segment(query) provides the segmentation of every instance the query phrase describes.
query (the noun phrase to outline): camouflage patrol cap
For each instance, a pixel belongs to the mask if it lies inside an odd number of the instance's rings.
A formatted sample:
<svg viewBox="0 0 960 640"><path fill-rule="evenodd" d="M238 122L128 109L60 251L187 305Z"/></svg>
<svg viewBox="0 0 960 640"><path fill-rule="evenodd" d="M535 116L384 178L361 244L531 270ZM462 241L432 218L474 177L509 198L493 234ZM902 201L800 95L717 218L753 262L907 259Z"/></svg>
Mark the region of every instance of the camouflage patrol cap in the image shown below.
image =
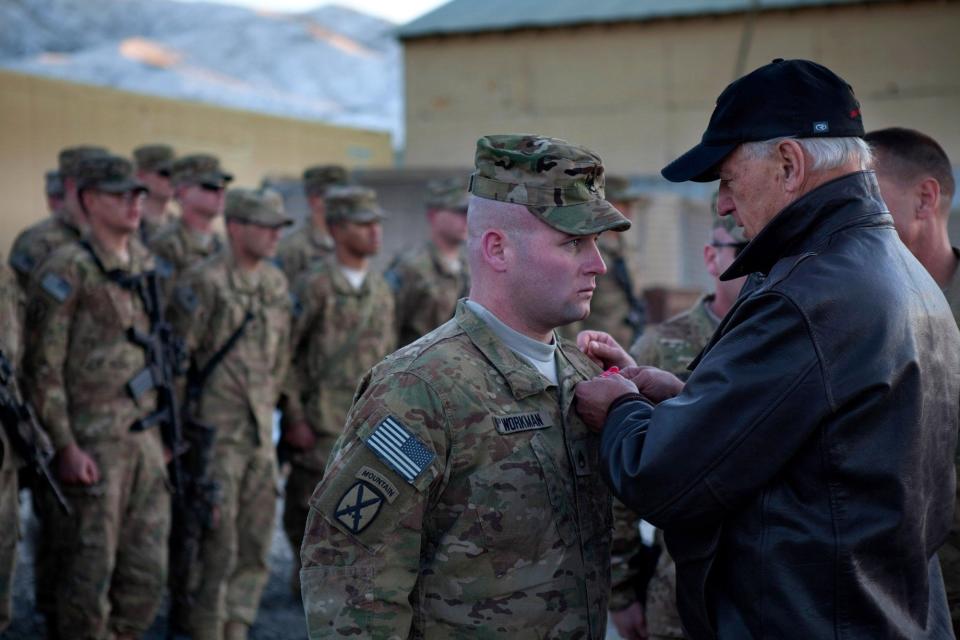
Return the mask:
<svg viewBox="0 0 960 640"><path fill-rule="evenodd" d="M343 221L361 223L366 223L383 220L385 213L376 201L376 194L374 190L368 188L356 186L338 186L329 188L325 196L326 212L326 219L328 223L333 223Z"/></svg>
<svg viewBox="0 0 960 640"><path fill-rule="evenodd" d="M112 155L100 155L85 158L78 163L76 177L79 190L95 190L110 193L122 193L130 191L145 191L146 187L133 176L133 167L130 161L123 157Z"/></svg>
<svg viewBox="0 0 960 640"><path fill-rule="evenodd" d="M200 185L207 185L215 187L224 187L226 183L233 180L233 175L222 170L218 157L208 154L191 154L178 158L173 162L171 170L171 178L175 185L191 184Z"/></svg>
<svg viewBox="0 0 960 640"><path fill-rule="evenodd" d="M174 159L174 151L171 146L163 144L148 144L137 147L133 153L137 171L153 172L170 177L172 166Z"/></svg>
<svg viewBox="0 0 960 640"><path fill-rule="evenodd" d="M237 188L228 190L226 194L224 216L229 221L238 222L273 228L293 225L293 220L286 216L283 212L276 196L254 190Z"/></svg>
<svg viewBox="0 0 960 640"><path fill-rule="evenodd" d="M109 155L109 151L105 147L82 145L81 146L69 147L63 149L59 152L58 159L58 169L62 178L76 178L78 165L84 158Z"/></svg>
<svg viewBox="0 0 960 640"><path fill-rule="evenodd" d="M347 172L345 168L339 165L315 165L304 170L303 175L303 179L304 189L306 193L314 195L324 195L329 187L338 185L342 186L347 184L348 178Z"/></svg>
<svg viewBox="0 0 960 640"><path fill-rule="evenodd" d="M56 169L45 171L45 195L53 197L59 197L64 195L65 190L62 178L60 172Z"/></svg>
<svg viewBox="0 0 960 640"><path fill-rule="evenodd" d="M627 178L620 176L607 175L605 185L606 199L611 202L634 202L642 198L641 192L633 187Z"/></svg>
<svg viewBox="0 0 960 640"><path fill-rule="evenodd" d="M530 212L555 229L573 235L589 235L608 230L624 231L630 227L630 221L604 199L604 169L601 159L588 149L571 144L563 140L534 135L511 134L484 136L478 140L475 158L475 171L471 177L469 191L477 197L525 205Z"/></svg>
<svg viewBox="0 0 960 640"><path fill-rule="evenodd" d="M448 210L458 212L466 213L468 206L467 179L459 177L430 181L427 185L428 194L426 201L427 208Z"/></svg>

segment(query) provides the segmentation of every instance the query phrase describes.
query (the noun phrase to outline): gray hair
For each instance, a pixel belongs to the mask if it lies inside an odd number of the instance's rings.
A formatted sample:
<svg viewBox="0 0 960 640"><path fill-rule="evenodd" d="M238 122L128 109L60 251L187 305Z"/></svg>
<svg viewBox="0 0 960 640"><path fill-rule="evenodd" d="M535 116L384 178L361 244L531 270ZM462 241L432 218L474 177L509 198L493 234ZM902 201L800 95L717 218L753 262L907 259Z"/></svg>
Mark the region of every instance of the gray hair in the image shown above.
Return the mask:
<svg viewBox="0 0 960 640"><path fill-rule="evenodd" d="M781 137L768 140L744 143L745 152L754 158L762 158L769 157L777 145L785 139L795 139L812 159L812 171L826 171L842 167L852 160L856 160L861 170L871 169L873 165L873 153L868 143L858 137L799 138L787 137Z"/></svg>

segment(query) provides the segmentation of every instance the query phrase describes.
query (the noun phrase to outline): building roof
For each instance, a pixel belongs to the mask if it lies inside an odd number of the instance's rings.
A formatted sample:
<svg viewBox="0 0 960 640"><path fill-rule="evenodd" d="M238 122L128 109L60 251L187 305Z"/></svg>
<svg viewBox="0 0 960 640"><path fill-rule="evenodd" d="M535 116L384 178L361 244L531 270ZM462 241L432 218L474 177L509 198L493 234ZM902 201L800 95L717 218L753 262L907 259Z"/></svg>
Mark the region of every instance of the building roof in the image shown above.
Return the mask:
<svg viewBox="0 0 960 640"><path fill-rule="evenodd" d="M433 36L516 30L530 28L545 28L620 22L641 22L661 19L738 13L753 9L767 11L838 5L866 4L892 0L615 0L520 0L452 0L433 11L400 27L396 34L401 40Z"/></svg>

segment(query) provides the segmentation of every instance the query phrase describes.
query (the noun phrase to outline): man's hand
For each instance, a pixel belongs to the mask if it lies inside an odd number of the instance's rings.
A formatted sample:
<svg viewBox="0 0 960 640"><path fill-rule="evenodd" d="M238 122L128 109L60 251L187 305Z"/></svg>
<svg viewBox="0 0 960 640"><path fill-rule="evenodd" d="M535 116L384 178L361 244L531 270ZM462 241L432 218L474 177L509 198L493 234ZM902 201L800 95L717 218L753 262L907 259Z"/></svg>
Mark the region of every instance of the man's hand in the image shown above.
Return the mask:
<svg viewBox="0 0 960 640"><path fill-rule="evenodd" d="M599 366L604 369L615 366L621 369L636 365L635 361L615 339L607 333L599 331L582 331L577 336L577 344L579 349Z"/></svg>
<svg viewBox="0 0 960 640"><path fill-rule="evenodd" d="M595 431L602 431L610 405L618 398L625 395L638 393L638 389L634 383L618 374L602 376L578 383L575 389L577 411L588 427Z"/></svg>
<svg viewBox="0 0 960 640"><path fill-rule="evenodd" d="M308 423L303 421L288 424L284 430L283 437L283 441L295 449L304 451L312 449L316 443L316 436Z"/></svg>
<svg viewBox="0 0 960 640"><path fill-rule="evenodd" d="M616 628L619 635L625 640L647 640L648 634L646 625L645 610L643 603L636 601L628 607L619 611L611 611L610 616Z"/></svg>
<svg viewBox="0 0 960 640"><path fill-rule="evenodd" d="M669 372L654 367L644 366L633 366L621 370L620 374L635 384L640 394L654 403L658 403L676 396L682 391L685 383Z"/></svg>
<svg viewBox="0 0 960 640"><path fill-rule="evenodd" d="M98 483L101 476L99 468L91 456L85 452L74 442L60 450L57 457L58 473L61 482L70 485L92 485Z"/></svg>

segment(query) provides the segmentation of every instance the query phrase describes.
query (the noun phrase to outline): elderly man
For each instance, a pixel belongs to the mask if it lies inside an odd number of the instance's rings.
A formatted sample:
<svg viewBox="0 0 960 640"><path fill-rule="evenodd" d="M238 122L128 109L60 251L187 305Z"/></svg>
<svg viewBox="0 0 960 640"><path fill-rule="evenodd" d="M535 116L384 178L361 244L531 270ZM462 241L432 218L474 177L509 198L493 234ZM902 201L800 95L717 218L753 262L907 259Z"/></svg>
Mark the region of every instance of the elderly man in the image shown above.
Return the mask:
<svg viewBox="0 0 960 640"><path fill-rule="evenodd" d="M577 387L579 410L592 427L603 428L602 466L614 491L644 518L665 530L668 548L677 564L678 603L686 635L692 638L943 638L953 636L936 551L946 538L951 522L960 384L960 335L940 288L898 239L869 163L858 104L849 86L831 71L810 61L777 60L732 83L721 95L701 143L662 171L671 181L720 179L718 213L733 216L751 242L722 276L726 279L753 274L684 383L656 369L628 373L596 379Z"/></svg>
<svg viewBox="0 0 960 640"><path fill-rule="evenodd" d="M559 342L554 328L586 317L597 277L606 271L596 244L601 231L627 229L630 223L604 199L603 165L594 153L561 140L536 136L498 135L479 139L470 190L467 251L473 280L468 301L459 302L454 319L380 363L364 378L323 480L314 493L301 555L304 604L311 638L389 638L604 638L609 587L610 497L597 468L598 441L572 409L574 386L599 370L572 345Z"/></svg>

